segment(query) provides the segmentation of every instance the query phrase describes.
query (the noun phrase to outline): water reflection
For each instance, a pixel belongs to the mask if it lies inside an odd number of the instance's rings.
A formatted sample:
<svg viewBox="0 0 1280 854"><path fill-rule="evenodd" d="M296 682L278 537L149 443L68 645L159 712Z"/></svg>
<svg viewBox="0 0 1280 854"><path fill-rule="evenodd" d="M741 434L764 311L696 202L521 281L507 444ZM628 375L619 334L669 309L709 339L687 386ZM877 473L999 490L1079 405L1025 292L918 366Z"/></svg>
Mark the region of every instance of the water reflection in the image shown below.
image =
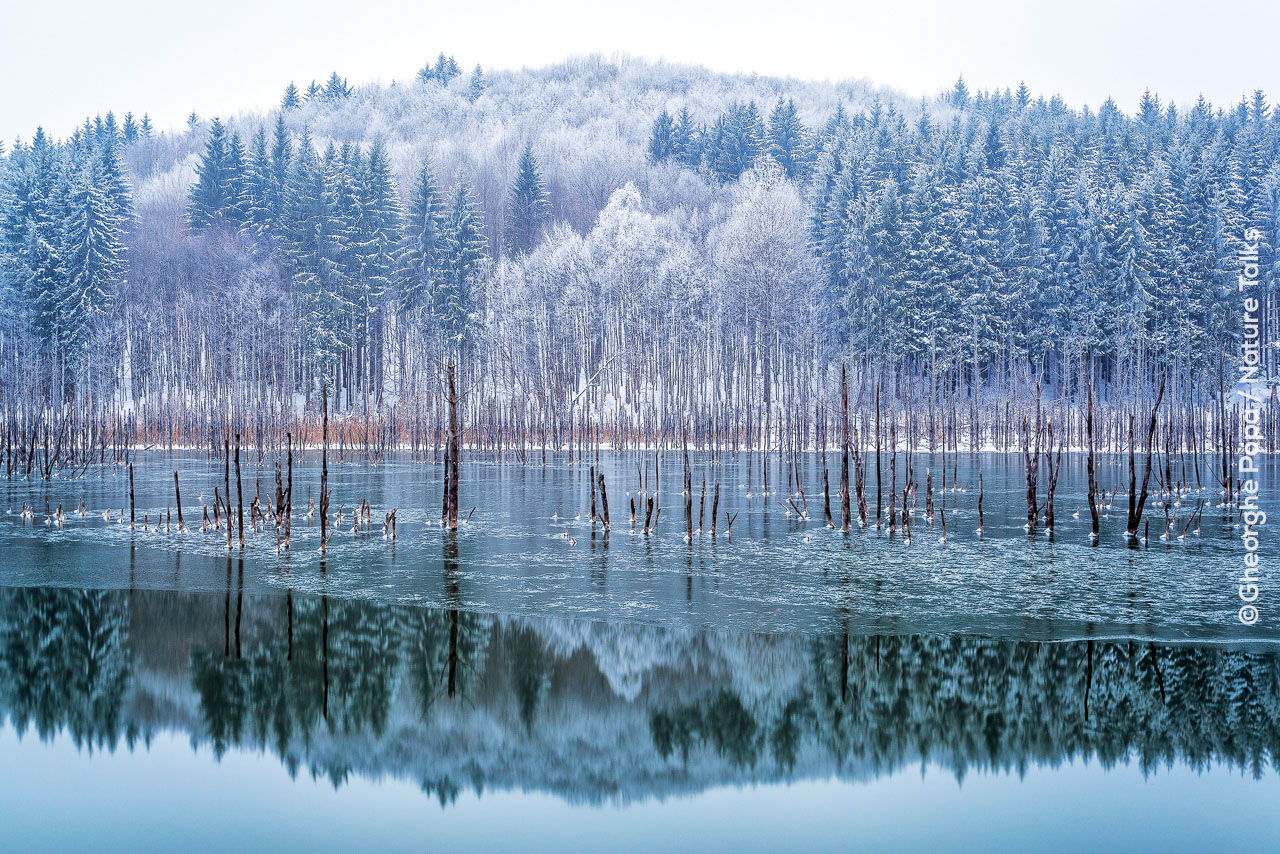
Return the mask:
<svg viewBox="0 0 1280 854"><path fill-rule="evenodd" d="M218 756L237 746L271 750L294 774L303 769L339 784L351 774L412 778L445 804L464 789L543 790L576 802L626 801L700 790L712 785L828 777L866 779L926 761L961 775L978 768L1015 772L1087 757L1105 766L1132 760L1146 770L1182 763L1198 768L1224 763L1254 776L1271 775L1280 749L1280 659L1274 651L1096 641L1041 643L946 635L766 635L497 616L319 596L244 595L239 570L228 563L225 595L26 588L0 591L0 712L19 733L32 729L46 740L63 730L89 750L131 748L162 730L180 730Z"/></svg>

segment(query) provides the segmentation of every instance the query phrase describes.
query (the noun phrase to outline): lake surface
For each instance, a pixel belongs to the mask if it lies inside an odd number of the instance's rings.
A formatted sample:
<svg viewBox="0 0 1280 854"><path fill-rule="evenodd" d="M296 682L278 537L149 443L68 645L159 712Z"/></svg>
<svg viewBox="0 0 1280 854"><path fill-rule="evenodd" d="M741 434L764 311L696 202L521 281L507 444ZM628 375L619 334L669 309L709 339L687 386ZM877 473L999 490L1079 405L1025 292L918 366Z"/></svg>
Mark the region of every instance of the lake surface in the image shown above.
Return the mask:
<svg viewBox="0 0 1280 854"><path fill-rule="evenodd" d="M1080 460L1064 463L1055 536L1026 531L1020 457L948 458L947 541L923 519L926 464L941 505L941 457L914 456L918 508L911 540L882 531L831 532L823 525L820 456L800 465L810 519L788 512L786 474L770 460L770 495L762 495L760 457L693 458L694 488L721 480L720 531L685 540L679 454L663 457L657 531L647 536L629 525L628 494L638 494L637 455L603 456L613 527L591 526L588 470L557 457L545 467L475 461L464 466L461 507L477 509L455 536L439 529L440 467L400 458L377 466L331 460L333 503L347 518L322 559L316 523L300 516L319 485L316 454L294 465L294 548L280 556L272 526L247 533L244 551L197 525L224 471L201 456L150 453L134 460L138 527L127 524L128 476L113 466L50 482L0 483L0 595L0 829L11 850L273 850L285 845L331 850L406 850L451 843L475 850L832 850L1205 851L1228 839L1271 839L1280 829L1280 635L1263 599L1259 625L1241 626L1234 580L1243 562L1236 515L1207 484L1176 502L1174 536L1161 542L1165 514L1157 502L1147 543L1126 543L1122 493L1091 546ZM274 458L242 462L245 497L274 494ZM172 499L172 470L180 471L188 531L155 527ZM349 511L362 498L372 503L374 525L353 535ZM986 535L977 537L977 469L983 472ZM400 522L394 543L381 534L382 513L396 506ZM73 510L83 498L89 511L45 524L46 508ZM1102 485L1122 484L1121 461L1107 460ZM1201 500L1203 517L1178 536ZM737 516L726 538L724 510Z"/></svg>

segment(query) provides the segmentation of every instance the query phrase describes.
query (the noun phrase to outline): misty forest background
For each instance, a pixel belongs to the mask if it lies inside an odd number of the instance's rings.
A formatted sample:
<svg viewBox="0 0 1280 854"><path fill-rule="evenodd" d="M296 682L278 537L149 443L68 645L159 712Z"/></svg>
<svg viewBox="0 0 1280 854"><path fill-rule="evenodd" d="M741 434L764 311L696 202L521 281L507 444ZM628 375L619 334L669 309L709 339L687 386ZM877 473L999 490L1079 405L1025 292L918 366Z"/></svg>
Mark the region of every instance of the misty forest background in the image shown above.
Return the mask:
<svg viewBox="0 0 1280 854"><path fill-rule="evenodd" d="M191 116L186 129L157 131L144 112L104 113L60 140L41 130L0 155L0 406L8 426L81 424L139 441L220 442L228 424L251 435L318 422L323 390L337 418L374 425L388 445L440 427L446 363L457 363L469 442L663 441L801 447L832 439L843 363L858 420L880 393L884 411L909 416L914 444L1006 447L1038 400L1074 422L1091 386L1103 418L1102 441L1122 444L1125 413L1146 414L1164 377L1167 412L1202 444L1234 383L1240 350L1239 250L1246 226L1261 230L1262 375L1276 377L1275 254L1280 222L1280 115L1261 92L1228 108L1201 102L1182 110L1146 92L1133 116L1109 101L1090 110L1018 89L971 93L964 84L924 102L861 82L821 83L737 75L638 60L577 59L543 69L488 73L442 55L411 80L354 87L341 77L286 90L277 110L226 117Z"/></svg>

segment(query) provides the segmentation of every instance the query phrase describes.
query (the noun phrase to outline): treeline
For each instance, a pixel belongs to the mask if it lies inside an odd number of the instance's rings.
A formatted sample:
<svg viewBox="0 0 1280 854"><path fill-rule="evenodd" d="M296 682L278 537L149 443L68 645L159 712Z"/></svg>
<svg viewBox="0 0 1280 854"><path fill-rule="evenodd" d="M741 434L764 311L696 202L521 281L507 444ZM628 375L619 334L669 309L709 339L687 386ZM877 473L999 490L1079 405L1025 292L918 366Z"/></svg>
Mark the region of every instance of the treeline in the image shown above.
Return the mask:
<svg viewBox="0 0 1280 854"><path fill-rule="evenodd" d="M690 435L776 447L818 442L836 394L840 364L848 364L855 413L866 413L878 388L887 415L928 411L928 445L949 434L985 447L1035 405L1037 383L1054 406L1082 409L1088 376L1100 410L1122 417L1148 406L1163 375L1172 412L1227 416L1220 399L1232 388L1241 327L1236 283L1246 228L1258 229L1263 375L1276 373L1275 241L1280 234L1280 117L1261 93L1227 111L1199 102L1185 113L1147 93L1132 117L1108 100L1095 111L1017 91L970 93L962 82L932 103L824 101L809 85L772 82L772 101L733 97L717 112L698 110L708 99L653 69L587 66L528 80L468 76L444 53L409 83L365 91L336 74L301 93L291 84L276 116L190 124L202 141L190 186L170 183L151 138L99 121L57 144L41 134L2 160L5 404L12 422L81 418L131 425L138 435L210 442L219 423L314 418L321 387L329 387L338 413L368 415L399 431L439 429L443 363L460 360L468 429L562 443L570 434L626 442ZM631 134L613 160L645 164L593 182L565 182L597 117L577 127L529 128L505 159L486 151L483 138L449 139L448 127L494 114L532 123L541 99L562 99L566 77ZM389 117L418 102L442 111L434 157L406 157L402 138L343 131L317 138L311 126L334 128L343 114ZM76 194L44 189L76 180L93 189L92 249L75 254L69 207ZM146 184L144 213L131 220L121 150ZM661 108L638 117L636 90ZM475 168L457 168L455 154L463 144Z"/></svg>

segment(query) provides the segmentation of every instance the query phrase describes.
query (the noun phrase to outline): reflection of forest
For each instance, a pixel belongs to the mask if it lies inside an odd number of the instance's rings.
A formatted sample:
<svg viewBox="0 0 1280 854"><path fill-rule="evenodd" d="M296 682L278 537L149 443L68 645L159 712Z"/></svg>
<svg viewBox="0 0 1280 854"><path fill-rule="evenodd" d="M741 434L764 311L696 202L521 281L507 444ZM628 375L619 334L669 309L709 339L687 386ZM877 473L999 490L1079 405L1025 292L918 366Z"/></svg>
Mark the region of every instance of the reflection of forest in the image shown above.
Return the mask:
<svg viewBox="0 0 1280 854"><path fill-rule="evenodd" d="M1268 772L1280 754L1280 657L1276 653L1129 642L1028 643L955 636L761 636L645 626L516 619L320 597L243 597L229 578L226 595L33 589L0 590L0 711L19 732L32 727L44 738L63 730L89 748L131 746L159 729L181 729L219 754L234 746L267 747L295 773L301 766L339 782L350 773L412 777L445 803L465 787L543 789L580 801L661 796L716 784L823 776L869 777L928 759L961 774L972 768L1011 770L1087 757L1109 764L1131 758L1143 765L1228 763L1257 776Z"/></svg>

